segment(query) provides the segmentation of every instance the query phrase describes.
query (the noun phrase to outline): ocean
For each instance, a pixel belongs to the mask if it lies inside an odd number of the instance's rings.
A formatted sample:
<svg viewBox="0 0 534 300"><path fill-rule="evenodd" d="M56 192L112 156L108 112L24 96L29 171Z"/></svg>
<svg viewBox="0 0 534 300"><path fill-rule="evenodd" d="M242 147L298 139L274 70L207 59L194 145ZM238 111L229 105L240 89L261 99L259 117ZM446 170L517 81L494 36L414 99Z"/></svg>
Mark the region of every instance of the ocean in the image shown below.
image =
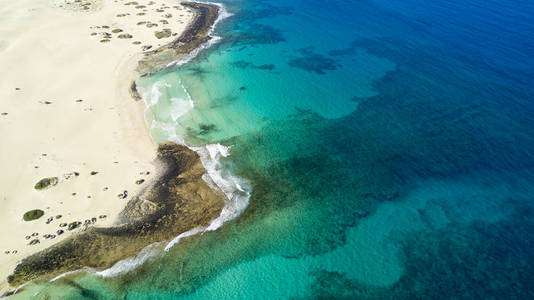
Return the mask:
<svg viewBox="0 0 534 300"><path fill-rule="evenodd" d="M534 33L534 1L451 0L443 1L399 0L229 0L223 2L227 13L212 33L220 38L187 63L170 67L136 82L147 106L145 116L155 140L182 142L213 159L208 166L229 198L226 215L210 228L186 238L124 275L109 277L80 272L50 283L31 283L17 297L80 299L284 299L344 298L349 299L534 299Z"/></svg>

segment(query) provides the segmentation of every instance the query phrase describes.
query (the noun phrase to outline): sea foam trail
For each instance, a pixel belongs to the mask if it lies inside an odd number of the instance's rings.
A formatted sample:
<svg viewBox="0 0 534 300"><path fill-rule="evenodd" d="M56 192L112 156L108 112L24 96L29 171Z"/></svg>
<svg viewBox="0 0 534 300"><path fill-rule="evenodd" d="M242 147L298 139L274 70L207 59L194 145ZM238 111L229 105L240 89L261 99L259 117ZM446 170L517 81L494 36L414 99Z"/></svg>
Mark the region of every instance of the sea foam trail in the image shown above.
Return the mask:
<svg viewBox="0 0 534 300"><path fill-rule="evenodd" d="M117 262L116 264L109 268L101 271L93 272L97 275L104 277L112 277L126 273L138 267L143 264L150 259L155 257L159 254L158 247L162 242L158 242L149 245L144 248L135 256Z"/></svg>

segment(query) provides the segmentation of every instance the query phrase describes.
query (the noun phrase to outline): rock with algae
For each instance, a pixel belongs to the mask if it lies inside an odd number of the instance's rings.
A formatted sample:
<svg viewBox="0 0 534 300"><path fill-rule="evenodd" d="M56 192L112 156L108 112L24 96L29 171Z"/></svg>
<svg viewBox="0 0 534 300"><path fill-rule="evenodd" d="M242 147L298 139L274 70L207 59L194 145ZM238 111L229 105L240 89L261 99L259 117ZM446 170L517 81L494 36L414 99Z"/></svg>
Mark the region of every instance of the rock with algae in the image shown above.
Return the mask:
<svg viewBox="0 0 534 300"><path fill-rule="evenodd" d="M155 33L156 38L160 39L162 38L166 38L170 37L172 33L170 29L166 28L161 31L155 31L154 35Z"/></svg>
<svg viewBox="0 0 534 300"><path fill-rule="evenodd" d="M47 177L49 178L44 178L35 184L34 188L37 190L42 190L47 189L51 187L56 185L58 182L58 177Z"/></svg>
<svg viewBox="0 0 534 300"><path fill-rule="evenodd" d="M38 219L44 215L44 211L39 209L35 209L33 210L27 211L23 216L24 221L30 221Z"/></svg>

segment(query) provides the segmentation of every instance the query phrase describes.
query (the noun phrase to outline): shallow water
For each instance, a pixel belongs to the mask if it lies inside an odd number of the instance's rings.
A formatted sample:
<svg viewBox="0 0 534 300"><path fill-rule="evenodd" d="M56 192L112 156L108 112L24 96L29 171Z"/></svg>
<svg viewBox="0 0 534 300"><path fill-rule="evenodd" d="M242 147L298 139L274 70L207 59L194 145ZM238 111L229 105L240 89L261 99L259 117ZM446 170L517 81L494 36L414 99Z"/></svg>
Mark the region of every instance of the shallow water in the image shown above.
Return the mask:
<svg viewBox="0 0 534 300"><path fill-rule="evenodd" d="M215 230L185 239L150 262L125 275L108 279L85 273L68 276L52 283L30 284L20 297L31 295L60 297L66 299L133 299L286 298L505 298L528 299L534 298L534 227L533 221L534 171L534 72L534 5L527 1L507 2L470 0L434 1L292 1L227 1L225 6L234 15L220 23L215 33L223 40L184 66L175 67L137 82L149 107L146 114L154 139L181 141L196 147L217 143L232 147L215 168L226 178L242 178L252 191L247 208L240 216Z"/></svg>

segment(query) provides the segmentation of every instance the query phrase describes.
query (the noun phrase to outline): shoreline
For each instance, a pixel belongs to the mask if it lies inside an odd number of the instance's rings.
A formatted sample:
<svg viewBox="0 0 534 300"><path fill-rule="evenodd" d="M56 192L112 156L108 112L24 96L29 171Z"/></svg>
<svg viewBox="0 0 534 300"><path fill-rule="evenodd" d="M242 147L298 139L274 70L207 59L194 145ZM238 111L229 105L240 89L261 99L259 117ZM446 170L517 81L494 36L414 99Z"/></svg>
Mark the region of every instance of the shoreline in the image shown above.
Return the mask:
<svg viewBox="0 0 534 300"><path fill-rule="evenodd" d="M138 62L137 70L141 75L141 77L146 76L153 72L168 66L182 57L189 54L197 49L212 38L209 34L212 26L216 24L221 8L217 5L208 3L198 2L181 2L182 5L193 9L194 15L193 19L182 34L176 39L169 43L149 52L145 53L145 57Z"/></svg>
<svg viewBox="0 0 534 300"><path fill-rule="evenodd" d="M193 150L174 144L165 143L159 146L155 163L159 172L156 179L149 180L136 196L129 200L119 215L118 223L123 224L117 227L86 227L85 231L71 235L62 241L24 258L9 277L11 287L37 279L42 280L60 276L66 272L88 267L109 268L119 261L137 255L143 248L156 242L171 239L191 228L208 225L210 221L218 217L224 206L223 194L214 190L202 179L202 175L206 172L198 156ZM147 62L152 57L158 56L158 60L151 60L145 67L150 63L150 68L154 69L171 62L192 51L210 39L209 32L218 15L218 5L190 2L182 6L192 8L194 13L193 20L178 38L153 51L137 55L128 60L136 59L136 63L129 65L137 67L136 72L129 72L131 85L129 89L120 88L128 93L132 103L142 99L136 91L134 73L145 77L148 73L141 73L139 67L142 61ZM135 110L138 114L134 118L142 118L145 134L149 135L148 126L143 117L143 108L136 104ZM100 248L106 249L112 244L116 245L123 251L95 251ZM120 252L120 254L109 258L109 252ZM180 209L176 210L172 209L171 201L175 206L179 203ZM183 169L180 165L188 165L189 170ZM170 200L169 195L180 198ZM93 241L93 247L86 247ZM190 196L183 198L177 194ZM79 245L79 241L83 241L85 245ZM8 296L11 292L6 292L3 296ZM171 51L175 56L168 55ZM200 208L200 213L194 213ZM63 255L68 253L68 259ZM189 220L183 220L187 216Z"/></svg>

